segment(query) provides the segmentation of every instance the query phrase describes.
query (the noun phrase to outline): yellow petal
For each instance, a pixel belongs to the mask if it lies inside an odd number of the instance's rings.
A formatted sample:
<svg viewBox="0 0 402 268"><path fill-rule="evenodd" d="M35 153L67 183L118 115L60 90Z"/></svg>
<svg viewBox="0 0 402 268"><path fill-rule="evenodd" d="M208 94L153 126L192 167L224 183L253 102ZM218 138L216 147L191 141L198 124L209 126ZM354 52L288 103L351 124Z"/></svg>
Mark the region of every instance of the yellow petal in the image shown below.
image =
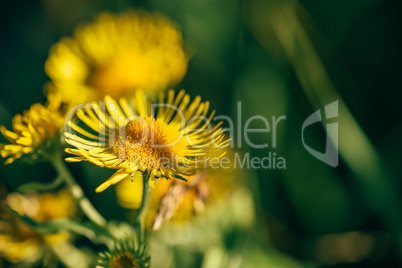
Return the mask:
<svg viewBox="0 0 402 268"><path fill-rule="evenodd" d="M95 191L98 193L103 191L109 187L110 186L115 184L119 182L128 176L130 174L125 170L119 170L113 174L110 178L99 186L97 187Z"/></svg>

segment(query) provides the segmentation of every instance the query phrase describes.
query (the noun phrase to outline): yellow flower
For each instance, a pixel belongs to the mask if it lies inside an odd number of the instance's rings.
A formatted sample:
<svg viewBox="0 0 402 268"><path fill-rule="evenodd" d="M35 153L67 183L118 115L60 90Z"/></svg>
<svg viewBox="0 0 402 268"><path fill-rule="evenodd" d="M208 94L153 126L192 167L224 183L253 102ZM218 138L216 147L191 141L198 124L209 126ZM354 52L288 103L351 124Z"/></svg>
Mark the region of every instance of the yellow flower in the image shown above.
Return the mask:
<svg viewBox="0 0 402 268"><path fill-rule="evenodd" d="M0 208L2 218L7 220L0 221L0 256L5 258L11 262L31 261L40 258L44 248L48 245L56 245L65 241L70 237L68 233L64 232L49 234L42 236L37 233L30 227L13 215L9 213L3 204ZM56 193L33 194L23 195L14 193L8 195L8 203L11 208L23 216L28 216L38 222L46 222L63 218L71 217L75 213L76 209L73 197L65 188Z"/></svg>
<svg viewBox="0 0 402 268"><path fill-rule="evenodd" d="M59 96L50 94L46 105L44 106L38 103L32 105L29 110L25 111L22 115L18 113L12 120L12 131L7 130L4 126L0 126L0 130L3 135L11 144L0 144L0 153L2 157L8 157L4 164L9 164L22 157L23 155L30 154L31 159L35 160L50 147L55 144L54 139L60 132L64 122L64 113L61 107L61 100Z"/></svg>
<svg viewBox="0 0 402 268"><path fill-rule="evenodd" d="M37 222L48 222L54 220L67 218L73 216L76 210L76 204L74 199L69 190L64 188L56 192L51 192L38 194L36 193L21 194L15 193L9 194L8 198L7 198L9 206L23 216L27 216Z"/></svg>
<svg viewBox="0 0 402 268"><path fill-rule="evenodd" d="M72 101L80 95L80 101L87 101L100 100L106 95L119 98L141 88L147 92L154 92L162 90L181 81L186 72L188 59L183 50L182 37L176 25L167 18L159 14L150 14L144 11L130 11L119 15L113 15L108 13L102 14L91 24L77 29L73 38L64 38L52 47L49 57L45 65L46 72L52 81L47 88L51 91L56 91L62 94L63 100Z"/></svg>
<svg viewBox="0 0 402 268"><path fill-rule="evenodd" d="M105 109L94 103L91 108L87 108L77 112L78 118L87 125L87 131L70 121L71 133L74 129L80 136L67 132L65 134L67 142L77 148L74 149L69 148L65 151L77 156L65 159L70 162L88 161L99 166L118 170L113 176L99 186L95 191L100 192L124 179L129 175L133 176L136 171L149 175L149 182L152 187L156 178L176 178L183 179L182 175L186 176L195 174L206 167L210 161L220 158L226 152L222 149L228 145L228 140L224 140L224 131L220 126L222 122L211 128L211 122L214 112L208 117L209 102L202 102L198 95L190 105L190 98L183 89L175 96L174 90L170 90L166 96L162 91L159 96L159 107L155 116L151 108L151 103L146 102L144 93L138 90L132 99L121 98L119 103L109 96L105 97ZM176 107L176 111L171 107Z"/></svg>
<svg viewBox="0 0 402 268"><path fill-rule="evenodd" d="M69 190L63 188L56 193L43 193L39 195L35 194L31 196L27 197L19 197L26 201L31 203L30 209L27 208L27 204L22 204L25 208L25 214L37 222L45 222L53 220L67 218L75 214L76 209L76 205L74 199L71 194Z"/></svg>
<svg viewBox="0 0 402 268"><path fill-rule="evenodd" d="M149 255L145 251L144 246L136 246L132 240L128 241L118 241L114 246L114 247L103 253L99 253L100 257L98 261L96 268L145 268L150 266L150 259Z"/></svg>
<svg viewBox="0 0 402 268"><path fill-rule="evenodd" d="M13 263L22 261L33 257L38 251L40 247L40 243L37 237L31 237L20 240L19 238L12 236L8 234L0 234L0 257L2 257Z"/></svg>

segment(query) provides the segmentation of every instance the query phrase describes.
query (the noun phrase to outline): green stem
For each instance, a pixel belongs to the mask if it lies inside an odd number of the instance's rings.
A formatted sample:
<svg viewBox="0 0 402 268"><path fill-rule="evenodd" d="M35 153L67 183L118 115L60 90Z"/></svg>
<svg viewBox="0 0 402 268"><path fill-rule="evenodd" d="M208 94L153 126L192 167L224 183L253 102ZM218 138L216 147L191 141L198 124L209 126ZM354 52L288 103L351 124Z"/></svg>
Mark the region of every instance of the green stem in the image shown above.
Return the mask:
<svg viewBox="0 0 402 268"><path fill-rule="evenodd" d="M143 189L142 202L140 207L137 211L134 224L135 228L137 232L138 239L138 243L140 244L144 243L145 239L144 240L145 234L145 230L144 223L145 213L148 206L150 193L150 186L148 181L149 179L149 175L147 174L143 174Z"/></svg>
<svg viewBox="0 0 402 268"><path fill-rule="evenodd" d="M59 187L64 181L63 177L61 176L59 176L51 182L49 183L40 183L36 182L28 183L22 185L17 188L17 191L22 192L32 190L42 191L44 192L53 190Z"/></svg>
<svg viewBox="0 0 402 268"><path fill-rule="evenodd" d="M82 189L75 180L66 166L64 161L61 155L58 155L48 158L56 170L59 174L59 175L63 177L66 184L70 190L73 196L78 202L79 206L84 213L91 221L100 226L106 226L106 221L98 211L94 208L92 204L89 200L84 194Z"/></svg>

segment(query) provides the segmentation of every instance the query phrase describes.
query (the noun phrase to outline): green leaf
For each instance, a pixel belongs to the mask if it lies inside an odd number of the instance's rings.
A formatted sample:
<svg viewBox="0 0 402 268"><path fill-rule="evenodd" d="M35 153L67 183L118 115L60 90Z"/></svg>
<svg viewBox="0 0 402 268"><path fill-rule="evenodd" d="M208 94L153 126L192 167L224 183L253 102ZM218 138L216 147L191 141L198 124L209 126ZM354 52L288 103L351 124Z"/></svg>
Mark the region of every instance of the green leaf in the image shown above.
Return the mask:
<svg viewBox="0 0 402 268"><path fill-rule="evenodd" d="M188 180L181 176L177 174L172 174L172 177L179 179L183 181L189 182L188 181Z"/></svg>
<svg viewBox="0 0 402 268"><path fill-rule="evenodd" d="M56 189L61 185L63 181L61 177L57 177L53 182L47 183L39 183L35 182L31 183L27 183L22 185L17 188L17 191L22 192L30 191L32 190L42 192L51 191Z"/></svg>
<svg viewBox="0 0 402 268"><path fill-rule="evenodd" d="M79 222L73 219L66 218L47 222L38 222L29 217L21 215L16 211L10 209L16 217L20 219L26 223L38 233L42 235L66 231L87 237L90 240L95 243L106 243L110 242L111 236L109 232L101 227L93 223L89 222Z"/></svg>

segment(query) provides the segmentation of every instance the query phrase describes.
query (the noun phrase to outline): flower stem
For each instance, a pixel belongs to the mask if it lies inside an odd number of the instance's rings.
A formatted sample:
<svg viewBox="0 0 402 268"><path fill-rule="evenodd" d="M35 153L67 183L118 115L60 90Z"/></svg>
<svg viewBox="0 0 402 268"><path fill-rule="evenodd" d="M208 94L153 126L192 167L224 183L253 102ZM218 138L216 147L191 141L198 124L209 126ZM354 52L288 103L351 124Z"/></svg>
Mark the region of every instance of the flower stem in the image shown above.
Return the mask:
<svg viewBox="0 0 402 268"><path fill-rule="evenodd" d="M138 209L136 214L134 226L137 232L138 239L138 243L140 244L144 243L145 239L145 230L144 223L145 213L148 206L150 193L150 186L148 181L149 177L149 175L147 174L143 174L143 189L142 202L140 208Z"/></svg>
<svg viewBox="0 0 402 268"><path fill-rule="evenodd" d="M63 178L66 184L70 190L73 196L78 202L79 206L84 213L91 221L100 226L105 226L106 221L100 213L94 208L92 204L89 200L84 194L82 189L75 180L70 172L66 166L63 160L61 154L56 156L48 158L52 164L61 177Z"/></svg>

